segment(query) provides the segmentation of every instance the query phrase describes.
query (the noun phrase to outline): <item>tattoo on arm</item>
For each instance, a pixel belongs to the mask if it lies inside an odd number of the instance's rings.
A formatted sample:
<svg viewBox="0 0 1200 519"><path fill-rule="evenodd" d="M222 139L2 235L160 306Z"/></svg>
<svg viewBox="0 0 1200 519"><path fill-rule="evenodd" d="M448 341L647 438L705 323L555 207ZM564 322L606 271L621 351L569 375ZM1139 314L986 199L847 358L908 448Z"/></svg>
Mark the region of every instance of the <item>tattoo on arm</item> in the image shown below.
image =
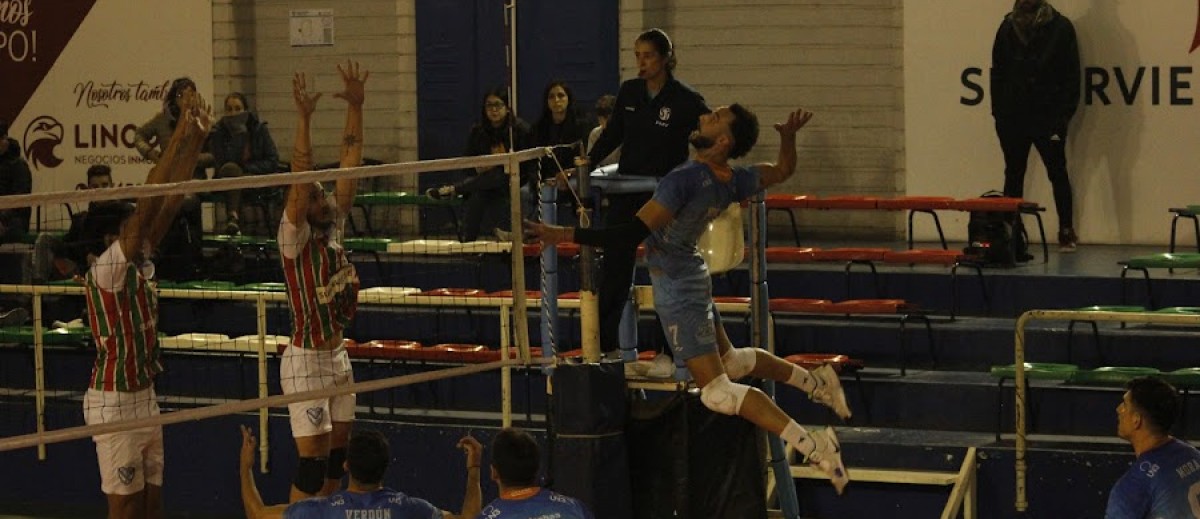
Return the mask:
<svg viewBox="0 0 1200 519"><path fill-rule="evenodd" d="M343 144L346 146L353 146L360 143L361 141L356 135L352 134L346 134L344 137Z"/></svg>

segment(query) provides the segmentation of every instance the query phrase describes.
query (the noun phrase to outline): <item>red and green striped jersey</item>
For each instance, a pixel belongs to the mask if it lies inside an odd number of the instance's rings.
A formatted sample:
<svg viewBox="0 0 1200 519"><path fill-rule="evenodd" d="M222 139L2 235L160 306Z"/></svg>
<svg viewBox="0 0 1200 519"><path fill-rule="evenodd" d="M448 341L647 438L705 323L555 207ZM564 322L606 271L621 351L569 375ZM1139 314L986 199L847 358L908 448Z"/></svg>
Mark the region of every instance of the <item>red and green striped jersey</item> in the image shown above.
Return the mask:
<svg viewBox="0 0 1200 519"><path fill-rule="evenodd" d="M356 312L359 283L355 268L348 260L338 239L341 218L331 235L316 235L306 221L298 225L291 223L285 215L279 229L278 238L289 304L293 321L292 345L303 348L315 348L335 338L349 323Z"/></svg>
<svg viewBox="0 0 1200 519"><path fill-rule="evenodd" d="M157 334L158 300L154 285L138 266L127 260L118 241L98 258L86 276L86 298L89 323L97 350L97 354L89 387L102 391L135 391L151 386L155 375L163 370L160 358ZM145 268L152 273L154 265L146 264Z"/></svg>

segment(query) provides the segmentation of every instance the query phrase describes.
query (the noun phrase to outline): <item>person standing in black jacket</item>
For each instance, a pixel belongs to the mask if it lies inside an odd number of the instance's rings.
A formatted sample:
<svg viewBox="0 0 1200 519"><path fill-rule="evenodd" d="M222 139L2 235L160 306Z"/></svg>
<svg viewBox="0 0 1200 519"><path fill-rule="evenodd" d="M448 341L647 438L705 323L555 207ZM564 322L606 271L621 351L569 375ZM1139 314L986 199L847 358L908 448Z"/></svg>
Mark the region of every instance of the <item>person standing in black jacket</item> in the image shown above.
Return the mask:
<svg viewBox="0 0 1200 519"><path fill-rule="evenodd" d="M697 127L700 115L712 112L700 94L674 77L673 72L677 62L670 39L662 29L652 29L640 34L635 43L635 54L638 67L638 78L623 82L618 92L615 108L607 125L588 154L589 164L598 164L619 146L622 150L618 170L622 176L647 176L660 178L688 159L689 136ZM634 271L635 250L624 251L605 251L603 273L600 280L598 297L600 346L609 355L618 348L618 333L623 308L629 296ZM636 212L651 198L652 193L609 195L603 221L605 228L633 222Z"/></svg>
<svg viewBox="0 0 1200 519"><path fill-rule="evenodd" d="M1001 23L994 42L991 75L992 111L1005 162L1005 196L1022 197L1030 146L1036 147L1048 172L1059 220L1059 252L1075 252L1078 239L1073 224L1073 198L1066 162L1066 144L1068 125L1076 111L1080 98L1080 58L1075 30L1071 22L1044 0L1016 0L1013 9Z"/></svg>

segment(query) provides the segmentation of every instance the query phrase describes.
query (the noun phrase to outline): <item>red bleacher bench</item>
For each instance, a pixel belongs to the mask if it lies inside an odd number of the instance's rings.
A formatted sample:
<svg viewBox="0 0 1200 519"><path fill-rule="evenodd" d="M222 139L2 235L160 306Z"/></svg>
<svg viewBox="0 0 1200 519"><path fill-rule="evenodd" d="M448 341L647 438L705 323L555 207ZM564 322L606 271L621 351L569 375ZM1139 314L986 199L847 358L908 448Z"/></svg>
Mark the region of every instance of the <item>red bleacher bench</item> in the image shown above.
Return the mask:
<svg viewBox="0 0 1200 519"><path fill-rule="evenodd" d="M956 200L952 197L934 196L902 196L889 199L879 199L877 202L877 209L889 210L929 211L950 209L950 204Z"/></svg>
<svg viewBox="0 0 1200 519"><path fill-rule="evenodd" d="M819 249L808 247L767 247L765 250L765 257L767 262L772 263L806 263L814 261L814 252Z"/></svg>
<svg viewBox="0 0 1200 519"><path fill-rule="evenodd" d="M807 200L806 207L812 209L824 209L828 210L839 209L851 210L876 209L879 198L871 196L857 196L849 195L847 196L834 196Z"/></svg>
<svg viewBox="0 0 1200 519"><path fill-rule="evenodd" d="M773 312L798 313L825 313L824 308L833 303L829 299L783 298L771 298L769 302L769 310Z"/></svg>
<svg viewBox="0 0 1200 519"><path fill-rule="evenodd" d="M865 363L860 359L854 359L848 356L840 354L814 353L809 353L805 354L795 354L784 357L786 361L804 368L808 370L812 370L824 365L828 364L838 373L856 371L865 367Z"/></svg>
<svg viewBox="0 0 1200 519"><path fill-rule="evenodd" d="M815 249L812 251L813 261L882 261L885 254L892 250L884 248L847 247L849 248Z"/></svg>
<svg viewBox="0 0 1200 519"><path fill-rule="evenodd" d="M886 263L900 264L953 265L966 258L962 252L954 250L928 249L913 249L905 251L890 251L884 255L883 260Z"/></svg>

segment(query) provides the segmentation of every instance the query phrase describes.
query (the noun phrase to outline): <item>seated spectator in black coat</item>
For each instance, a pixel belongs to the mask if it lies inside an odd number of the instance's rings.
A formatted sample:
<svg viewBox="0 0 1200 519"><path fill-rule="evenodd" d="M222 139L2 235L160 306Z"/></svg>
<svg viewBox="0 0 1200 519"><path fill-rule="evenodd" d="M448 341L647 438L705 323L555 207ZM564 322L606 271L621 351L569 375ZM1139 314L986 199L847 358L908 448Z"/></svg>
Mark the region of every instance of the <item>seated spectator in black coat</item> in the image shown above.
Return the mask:
<svg viewBox="0 0 1200 519"><path fill-rule="evenodd" d="M280 172L278 151L265 122L249 109L248 102L243 94L235 92L226 97L224 104L225 114L215 126L211 135L210 145L216 168L215 178L227 178ZM226 234L240 234L239 213L244 190L226 191Z"/></svg>

